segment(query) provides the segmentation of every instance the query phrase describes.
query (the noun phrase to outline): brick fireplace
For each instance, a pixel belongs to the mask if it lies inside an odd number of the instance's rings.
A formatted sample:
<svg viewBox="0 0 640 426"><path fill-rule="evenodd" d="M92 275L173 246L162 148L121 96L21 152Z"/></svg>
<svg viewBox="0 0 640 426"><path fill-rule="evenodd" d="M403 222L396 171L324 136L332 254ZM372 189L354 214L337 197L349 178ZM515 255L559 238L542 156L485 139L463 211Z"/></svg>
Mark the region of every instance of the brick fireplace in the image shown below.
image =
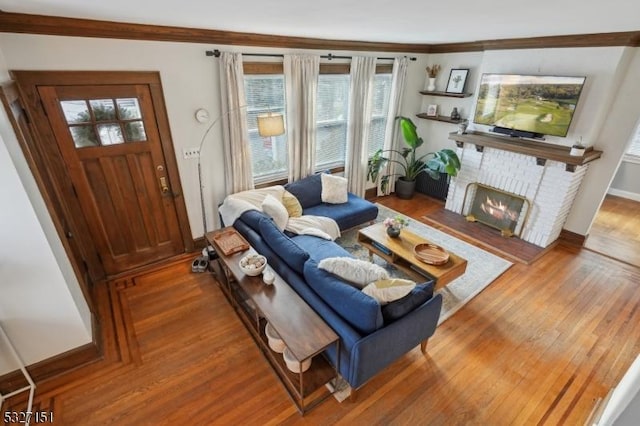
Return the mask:
<svg viewBox="0 0 640 426"><path fill-rule="evenodd" d="M541 247L546 247L555 241L559 236L588 167L587 163L600 157L601 151L590 150L582 157L571 157L567 148L539 142L517 140L481 133L472 132L468 134L451 134L449 138L456 141L457 153L461 160L462 166L458 176L451 180L445 209L463 215L463 203L467 186L476 182L525 197L531 204L529 216L520 234L520 239ZM524 221L524 215L519 220Z"/></svg>

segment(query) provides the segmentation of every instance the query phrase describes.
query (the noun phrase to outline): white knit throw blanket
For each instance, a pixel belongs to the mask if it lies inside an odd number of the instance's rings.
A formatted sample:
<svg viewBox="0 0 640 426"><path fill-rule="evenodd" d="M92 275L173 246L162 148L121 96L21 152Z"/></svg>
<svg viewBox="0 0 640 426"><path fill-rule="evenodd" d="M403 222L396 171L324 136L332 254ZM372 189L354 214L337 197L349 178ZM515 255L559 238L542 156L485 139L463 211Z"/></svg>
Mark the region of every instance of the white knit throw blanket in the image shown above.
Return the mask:
<svg viewBox="0 0 640 426"><path fill-rule="evenodd" d="M223 221L227 225L231 225L245 212L249 210L255 210L262 211L261 207L264 200L267 195L271 195L281 201L285 190L283 186L278 185L265 188L249 190L227 196L223 204L218 208ZM300 217L289 217L285 228L286 230L299 235L312 235L329 240L334 240L340 236L340 230L335 220L324 216L304 215Z"/></svg>

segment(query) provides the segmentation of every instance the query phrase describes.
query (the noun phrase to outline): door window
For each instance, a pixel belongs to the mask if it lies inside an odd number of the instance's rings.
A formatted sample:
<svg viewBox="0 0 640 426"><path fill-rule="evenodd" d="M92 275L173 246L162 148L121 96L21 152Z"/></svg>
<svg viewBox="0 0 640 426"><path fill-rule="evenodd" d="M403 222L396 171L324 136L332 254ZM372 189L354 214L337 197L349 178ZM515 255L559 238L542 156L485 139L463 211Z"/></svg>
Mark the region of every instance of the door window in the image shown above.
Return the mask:
<svg viewBox="0 0 640 426"><path fill-rule="evenodd" d="M108 99L71 100L59 101L76 149L80 148L115 145L130 142L137 142L146 141L146 134L139 103L137 98L116 98Z"/></svg>

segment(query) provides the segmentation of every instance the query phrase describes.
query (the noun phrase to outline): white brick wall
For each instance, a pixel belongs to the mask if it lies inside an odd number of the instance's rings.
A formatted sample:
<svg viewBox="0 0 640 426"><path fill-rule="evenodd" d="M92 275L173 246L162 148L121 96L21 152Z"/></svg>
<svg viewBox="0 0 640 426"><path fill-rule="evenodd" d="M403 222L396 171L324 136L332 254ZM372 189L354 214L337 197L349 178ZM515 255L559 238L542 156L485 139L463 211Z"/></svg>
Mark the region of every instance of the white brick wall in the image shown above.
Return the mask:
<svg viewBox="0 0 640 426"><path fill-rule="evenodd" d="M564 163L547 160L544 166L537 165L535 157L492 148L485 148L483 152L478 152L474 144L465 143L463 148L457 148L457 153L461 160L462 166L458 176L452 177L445 208L456 213L467 214L467 208L463 204L467 184L480 183L523 196L532 204L527 223L520 236L524 240L545 248L559 237L588 165L576 167L575 172L568 172ZM521 215L516 231L520 230L525 215ZM466 201L468 207L473 197L471 189Z"/></svg>

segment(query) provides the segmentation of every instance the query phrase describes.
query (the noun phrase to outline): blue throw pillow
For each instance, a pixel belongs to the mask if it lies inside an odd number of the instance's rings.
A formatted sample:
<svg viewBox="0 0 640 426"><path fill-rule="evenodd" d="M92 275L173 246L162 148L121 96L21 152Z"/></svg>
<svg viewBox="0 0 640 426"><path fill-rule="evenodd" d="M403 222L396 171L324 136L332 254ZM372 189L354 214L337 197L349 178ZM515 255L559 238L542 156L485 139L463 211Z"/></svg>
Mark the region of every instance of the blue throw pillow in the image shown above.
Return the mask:
<svg viewBox="0 0 640 426"><path fill-rule="evenodd" d="M264 217L259 223L260 234L266 243L288 266L300 274L303 274L305 262L309 259L309 254L281 231L277 227L271 218Z"/></svg>
<svg viewBox="0 0 640 426"><path fill-rule="evenodd" d="M382 314L385 324L390 323L402 317L427 301L432 298L434 289L434 281L430 281L425 283L417 285L407 296L382 306Z"/></svg>
<svg viewBox="0 0 640 426"><path fill-rule="evenodd" d="M317 205L322 203L321 193L322 195L322 189L321 174L315 174L285 185L285 189L295 196L298 200L303 209Z"/></svg>

